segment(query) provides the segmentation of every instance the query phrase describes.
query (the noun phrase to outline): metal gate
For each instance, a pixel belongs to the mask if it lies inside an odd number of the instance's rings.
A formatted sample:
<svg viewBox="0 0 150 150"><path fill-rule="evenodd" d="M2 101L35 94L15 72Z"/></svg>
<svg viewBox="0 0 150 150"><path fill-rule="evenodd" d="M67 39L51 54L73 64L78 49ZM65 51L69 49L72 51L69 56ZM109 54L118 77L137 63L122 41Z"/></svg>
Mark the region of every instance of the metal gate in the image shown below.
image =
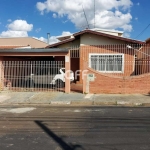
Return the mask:
<svg viewBox="0 0 150 150"><path fill-rule="evenodd" d="M1 70L1 76L0 74L1 82L1 91L60 91L64 92L65 83L64 79L65 75L65 62L63 61L4 61L0 64Z"/></svg>

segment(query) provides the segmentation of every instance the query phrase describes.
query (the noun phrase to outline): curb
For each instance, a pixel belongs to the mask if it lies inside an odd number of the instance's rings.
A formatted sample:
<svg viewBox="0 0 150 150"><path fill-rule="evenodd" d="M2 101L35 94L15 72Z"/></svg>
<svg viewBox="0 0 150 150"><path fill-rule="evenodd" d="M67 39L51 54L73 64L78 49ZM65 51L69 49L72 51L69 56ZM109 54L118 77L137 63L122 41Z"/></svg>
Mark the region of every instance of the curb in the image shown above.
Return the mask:
<svg viewBox="0 0 150 150"><path fill-rule="evenodd" d="M48 104L53 105L70 105L71 103L71 101L52 101Z"/></svg>
<svg viewBox="0 0 150 150"><path fill-rule="evenodd" d="M142 106L149 107L150 107L150 103L143 103Z"/></svg>
<svg viewBox="0 0 150 150"><path fill-rule="evenodd" d="M116 106L117 105L117 101L113 102L104 102L98 101L94 101L94 105L97 106Z"/></svg>
<svg viewBox="0 0 150 150"><path fill-rule="evenodd" d="M75 100L77 101L71 101L71 105L76 105L80 106L78 105L83 106L93 106L94 105L94 101L86 100L81 100L83 101L79 100Z"/></svg>
<svg viewBox="0 0 150 150"><path fill-rule="evenodd" d="M150 103L134 103L121 101L117 102L118 101L110 102L103 102L99 101L85 100L76 100L72 101L51 101L48 103L2 103L4 104L0 103L0 106L116 106L120 107L118 106L133 107L150 107Z"/></svg>

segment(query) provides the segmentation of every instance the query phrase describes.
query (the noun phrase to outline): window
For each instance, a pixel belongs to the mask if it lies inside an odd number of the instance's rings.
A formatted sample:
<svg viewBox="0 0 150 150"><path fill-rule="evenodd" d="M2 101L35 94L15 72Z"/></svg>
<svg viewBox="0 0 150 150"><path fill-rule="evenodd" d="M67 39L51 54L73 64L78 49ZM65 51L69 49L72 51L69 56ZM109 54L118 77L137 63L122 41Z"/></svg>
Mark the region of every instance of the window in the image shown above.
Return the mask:
<svg viewBox="0 0 150 150"><path fill-rule="evenodd" d="M102 72L123 72L124 68L123 62L124 58L124 54L92 54L88 55L90 56L90 67L95 70Z"/></svg>

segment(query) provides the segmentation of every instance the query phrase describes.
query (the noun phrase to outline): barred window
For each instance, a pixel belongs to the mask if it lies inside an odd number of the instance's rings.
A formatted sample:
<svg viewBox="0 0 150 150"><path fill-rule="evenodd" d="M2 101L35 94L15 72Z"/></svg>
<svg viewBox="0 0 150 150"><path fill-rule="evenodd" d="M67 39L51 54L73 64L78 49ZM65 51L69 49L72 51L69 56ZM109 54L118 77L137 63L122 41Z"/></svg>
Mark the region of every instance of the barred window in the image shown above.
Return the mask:
<svg viewBox="0 0 150 150"><path fill-rule="evenodd" d="M123 62L124 56L123 54L90 54L90 67L95 70L103 72L123 72L123 68L124 66Z"/></svg>

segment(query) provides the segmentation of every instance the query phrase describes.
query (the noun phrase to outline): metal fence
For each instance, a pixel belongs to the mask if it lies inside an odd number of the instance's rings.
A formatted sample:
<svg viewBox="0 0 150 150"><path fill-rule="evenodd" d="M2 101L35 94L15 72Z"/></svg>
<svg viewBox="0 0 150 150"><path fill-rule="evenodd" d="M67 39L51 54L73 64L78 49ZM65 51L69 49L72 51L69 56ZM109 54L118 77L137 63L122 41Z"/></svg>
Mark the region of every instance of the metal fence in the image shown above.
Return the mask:
<svg viewBox="0 0 150 150"><path fill-rule="evenodd" d="M82 60L84 63L82 64L87 64L86 67L84 65L83 68L84 70L87 67L91 68L103 74L107 74L113 76L136 76L144 74L150 73L150 45L127 45L123 44L125 45L111 45L91 46L84 46L80 48L80 56Z"/></svg>
<svg viewBox="0 0 150 150"><path fill-rule="evenodd" d="M80 82L82 83L81 79L85 78L84 79L83 85L83 92L88 93L114 94L150 94L150 45L107 45L101 46L103 45L99 46L84 46L80 47L80 57L82 64L80 64L81 71L82 70L87 70L88 77L84 78L84 77L84 73L80 78Z"/></svg>
<svg viewBox="0 0 150 150"><path fill-rule="evenodd" d="M65 85L64 77L65 67L65 63L62 61L3 61L1 65L0 64L1 70L1 90L4 91L62 91L63 93Z"/></svg>

